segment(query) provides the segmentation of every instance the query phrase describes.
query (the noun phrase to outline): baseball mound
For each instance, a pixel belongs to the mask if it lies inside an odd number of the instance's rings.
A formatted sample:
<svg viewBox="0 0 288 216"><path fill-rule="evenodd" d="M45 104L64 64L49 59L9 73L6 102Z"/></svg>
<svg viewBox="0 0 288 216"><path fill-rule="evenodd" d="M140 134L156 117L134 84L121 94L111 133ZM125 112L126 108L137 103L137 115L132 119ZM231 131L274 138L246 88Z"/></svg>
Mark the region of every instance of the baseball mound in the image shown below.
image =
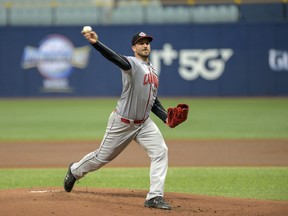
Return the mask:
<svg viewBox="0 0 288 216"><path fill-rule="evenodd" d="M124 189L108 189L76 187L71 193L66 193L63 188L39 188L0 190L0 215L6 216L25 215L33 216L58 215L75 215L79 216L86 215L116 216L141 215L168 215L172 216L176 215L231 216L279 216L288 215L288 201L268 201L249 199L230 198L173 193L165 192L165 199L172 207L171 211L145 208L144 203L147 191ZM284 166L288 166L288 140L272 140L268 141L260 140L249 141L233 140L220 141L195 140L191 141L169 141L167 145L169 149L169 166ZM32 142L20 143L14 142L0 143L0 168L55 167L66 167L71 162L79 159L87 153L96 148L97 143L91 142L75 142L50 142L46 143ZM136 143L132 143L124 152L107 166L118 167L138 167L149 166L149 160L143 150ZM18 158L12 161L11 158ZM45 157L42 156L45 151Z"/></svg>
<svg viewBox="0 0 288 216"><path fill-rule="evenodd" d="M79 216L96 215L106 216L149 215L158 215L156 216L167 215L174 216L178 215L189 216L193 215L218 216L234 216L238 215L253 216L264 216L268 215L279 216L287 215L288 209L287 202L271 201L262 201L256 200L216 197L191 195L172 193L166 193L166 200L174 207L169 211L165 210L151 209L143 207L144 199L146 192L144 191L121 189L77 189L71 193L67 193L61 188L43 188L41 189L32 189L0 190L0 200L1 206L0 213L4 216L27 215L32 216L59 215L75 215Z"/></svg>

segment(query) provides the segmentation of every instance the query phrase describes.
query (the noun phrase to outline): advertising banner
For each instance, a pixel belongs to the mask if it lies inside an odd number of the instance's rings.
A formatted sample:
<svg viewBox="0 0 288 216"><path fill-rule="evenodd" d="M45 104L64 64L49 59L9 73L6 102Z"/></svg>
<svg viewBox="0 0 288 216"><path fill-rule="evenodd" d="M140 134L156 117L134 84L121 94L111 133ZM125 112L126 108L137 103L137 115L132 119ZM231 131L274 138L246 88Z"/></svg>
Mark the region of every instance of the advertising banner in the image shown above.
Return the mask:
<svg viewBox="0 0 288 216"><path fill-rule="evenodd" d="M159 79L159 95L164 96L288 96L288 23L266 24L252 23L250 24L224 24L202 25L154 25L92 26L99 35L99 40L119 54L128 56L133 54L131 47L131 38L134 33L143 31L152 35L154 39L151 44L152 51L150 57L151 62L158 71ZM106 59L85 40L81 34L82 26L55 26L53 27L0 27L0 97L29 97L72 96L119 96L122 90L122 82L120 69Z"/></svg>

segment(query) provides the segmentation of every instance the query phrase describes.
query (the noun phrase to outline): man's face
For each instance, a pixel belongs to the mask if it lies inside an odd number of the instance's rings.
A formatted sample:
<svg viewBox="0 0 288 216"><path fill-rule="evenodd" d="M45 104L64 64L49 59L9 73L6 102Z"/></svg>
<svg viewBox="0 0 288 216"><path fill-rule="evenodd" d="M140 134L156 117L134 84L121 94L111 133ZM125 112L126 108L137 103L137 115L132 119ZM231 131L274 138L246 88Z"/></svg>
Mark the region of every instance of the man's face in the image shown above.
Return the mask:
<svg viewBox="0 0 288 216"><path fill-rule="evenodd" d="M137 55L142 58L148 58L151 51L151 48L149 40L146 38L142 38L144 39L140 39L136 44L132 46L132 50L134 51L136 58L137 56Z"/></svg>

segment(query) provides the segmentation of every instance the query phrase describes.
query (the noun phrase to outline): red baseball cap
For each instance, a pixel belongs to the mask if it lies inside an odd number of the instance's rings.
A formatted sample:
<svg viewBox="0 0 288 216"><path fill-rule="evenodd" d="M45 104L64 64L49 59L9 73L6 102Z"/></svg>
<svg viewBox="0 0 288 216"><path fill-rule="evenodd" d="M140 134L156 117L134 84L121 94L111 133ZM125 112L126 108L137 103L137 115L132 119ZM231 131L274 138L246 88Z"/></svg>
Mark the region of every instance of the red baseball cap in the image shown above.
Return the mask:
<svg viewBox="0 0 288 216"><path fill-rule="evenodd" d="M149 41L150 43L153 39L153 38L145 33L143 32L139 32L135 34L132 39L132 45L135 45L140 39L147 38Z"/></svg>

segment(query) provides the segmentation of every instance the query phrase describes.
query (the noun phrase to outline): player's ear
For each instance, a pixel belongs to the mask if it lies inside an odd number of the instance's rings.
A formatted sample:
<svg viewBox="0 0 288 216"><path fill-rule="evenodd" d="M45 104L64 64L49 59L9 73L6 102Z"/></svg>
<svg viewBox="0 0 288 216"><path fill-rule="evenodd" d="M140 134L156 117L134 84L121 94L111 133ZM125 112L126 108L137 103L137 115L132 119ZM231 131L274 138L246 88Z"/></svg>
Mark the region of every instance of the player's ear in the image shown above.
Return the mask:
<svg viewBox="0 0 288 216"><path fill-rule="evenodd" d="M132 49L135 53L136 49L136 46L134 45L132 45Z"/></svg>

